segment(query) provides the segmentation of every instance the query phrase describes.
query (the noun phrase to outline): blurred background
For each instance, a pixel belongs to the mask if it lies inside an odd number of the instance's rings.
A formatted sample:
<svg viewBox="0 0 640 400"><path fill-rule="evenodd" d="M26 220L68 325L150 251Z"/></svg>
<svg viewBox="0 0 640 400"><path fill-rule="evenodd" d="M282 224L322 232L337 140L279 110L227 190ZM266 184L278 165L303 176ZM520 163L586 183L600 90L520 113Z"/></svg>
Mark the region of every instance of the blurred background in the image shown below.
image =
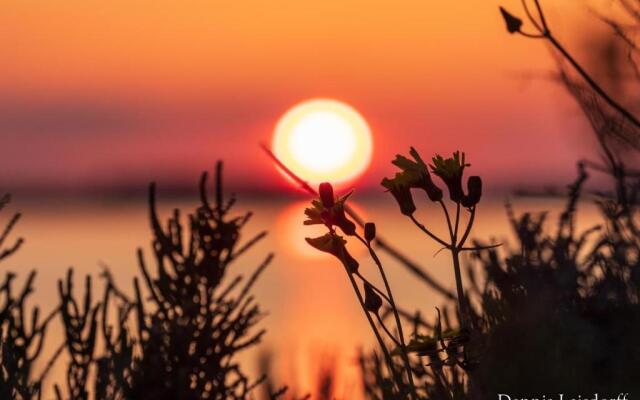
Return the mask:
<svg viewBox="0 0 640 400"><path fill-rule="evenodd" d="M158 183L163 213L177 206L187 211L195 207L198 176L221 158L225 161L225 187L239 195L239 211L253 210L256 215L246 236L266 228L270 234L233 273L249 273L268 251L276 251L276 261L257 286L257 297L269 314L264 322L269 331L261 348L245 355L243 362L253 369L260 352L272 352L277 381L289 384L301 393L314 389L317 373L329 363L338 371L337 394L348 398L359 385L355 358L357 346L373 343L341 270L332 260L307 249L304 238L320 231L301 226L307 196L279 174L257 144L270 143L277 120L294 104L316 97L334 98L355 107L367 121L373 134L373 157L368 170L347 185L356 189L355 206L368 220L376 221L382 234L399 243L447 287L454 287L445 254L435 257L437 247L415 235L415 226L401 221L391 197L384 194L378 182L394 170L389 160L412 145L425 155L464 149L474 174L482 175L490 199L479 216L475 237L503 239L510 237L502 203L516 190L551 191L572 182L576 160L597 155L587 121L554 76L555 64L546 45L507 34L495 2L459 1L433 4L422 1L375 3L360 1L299 2L123 1L23 1L0 5L0 188L14 195L11 209L25 213L15 232L26 239L25 247L4 266L12 270L39 269L37 301L45 304L56 300L55 282L70 265L80 273L98 274L102 265L108 265L123 288L130 290L131 279L137 272L135 249L140 246L148 251L150 232L147 219L146 187L151 180ZM617 84L620 72L609 61L625 55L616 48L610 31L593 12L615 13L607 1L559 1L544 5L556 35L607 87L628 101L633 95ZM400 267L389 262L391 281L404 308L432 309L444 300ZM556 199L518 200L516 210L557 209ZM506 0L499 4L516 9L521 2ZM583 224L589 226L592 212L587 207Z"/></svg>

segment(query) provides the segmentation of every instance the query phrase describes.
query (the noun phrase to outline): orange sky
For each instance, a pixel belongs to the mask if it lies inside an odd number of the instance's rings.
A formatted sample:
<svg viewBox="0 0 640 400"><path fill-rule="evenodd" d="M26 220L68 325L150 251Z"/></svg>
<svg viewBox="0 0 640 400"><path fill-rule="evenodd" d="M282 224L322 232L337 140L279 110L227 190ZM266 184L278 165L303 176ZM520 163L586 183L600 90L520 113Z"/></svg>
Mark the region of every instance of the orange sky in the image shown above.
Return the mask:
<svg viewBox="0 0 640 400"><path fill-rule="evenodd" d="M289 106L309 98L330 96L355 106L369 122L374 132L374 163L357 186L373 186L392 169L387 160L412 144L424 153L445 152L460 148L466 151L476 171L487 175L494 185L564 183L572 177L574 160L590 151L585 122L563 91L540 76L554 68L544 44L507 35L497 8L500 3L521 14L520 1L487 1L473 0L449 2L409 1L383 2L329 0L321 2L295 1L118 1L68 0L63 2L27 0L0 5L0 135L2 139L0 182L9 187L28 186L85 187L112 185L138 185L152 179L190 186L199 172L221 157L227 160L229 178L239 187L271 189L286 185L257 149L258 141L269 142L275 122ZM546 2L548 17L558 36L582 56L584 39L576 35L591 16L574 1Z"/></svg>

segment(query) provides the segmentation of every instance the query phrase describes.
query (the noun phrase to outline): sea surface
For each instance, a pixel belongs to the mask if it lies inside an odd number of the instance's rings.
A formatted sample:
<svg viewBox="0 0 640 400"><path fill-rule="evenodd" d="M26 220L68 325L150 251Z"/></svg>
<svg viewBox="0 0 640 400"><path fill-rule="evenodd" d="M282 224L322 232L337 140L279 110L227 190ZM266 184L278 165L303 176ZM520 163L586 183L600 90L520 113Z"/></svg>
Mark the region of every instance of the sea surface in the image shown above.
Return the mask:
<svg viewBox="0 0 640 400"><path fill-rule="evenodd" d="M240 197L235 209L239 213L253 211L254 215L243 234L244 241L264 229L270 234L230 268L228 278L237 274L249 275L271 251L275 253L275 259L254 287L254 295L267 314L260 325L268 330L261 345L243 353L239 360L250 374L258 376L257 359L265 355L270 355L274 382L291 386L291 392L300 395L315 391L319 375L326 369L335 370L334 393L337 398L359 398L360 376L356 361L359 348L372 348L374 339L343 269L332 256L319 253L307 245L303 238L323 234L323 227L303 226L303 210L307 203L304 197L278 198L249 195ZM7 221L10 212L21 211L24 215L13 233L26 239L19 252L0 266L1 271L15 271L21 279L32 269L37 269L36 290L30 301L31 305L39 305L45 313L58 303L57 280L63 278L67 269L73 266L77 292L83 288L82 278L87 274L93 275L96 300L102 295L101 271L107 266L124 292L132 294L132 279L139 274L135 250L142 248L153 272L150 244L151 236L146 198L136 196L125 199L31 198L17 196L0 218ZM376 223L378 232L447 288L454 290L453 272L448 254L423 234L405 217L401 215L391 197L382 195L355 196L353 206L365 219ZM406 310L419 310L428 318L432 318L436 307L448 303L442 296L384 253L379 252L397 301ZM487 242L513 243L511 230L504 205L507 198L488 198L480 204L472 236ZM549 210L549 228L553 227L563 203L562 199L510 198L516 213ZM444 236L446 227L441 210L430 203L420 203L418 217L425 225ZM197 206L197 198L164 196L160 193L159 208L161 215L167 216L175 206L187 214ZM347 247L361 263L361 271L373 281L380 282L375 266L362 246L351 241ZM584 228L599 222L594 205L582 204L577 227ZM57 320L45 342L45 353L50 354L63 342L62 332ZM64 382L64 367L62 359L55 365L45 386L45 398L51 397L53 382Z"/></svg>

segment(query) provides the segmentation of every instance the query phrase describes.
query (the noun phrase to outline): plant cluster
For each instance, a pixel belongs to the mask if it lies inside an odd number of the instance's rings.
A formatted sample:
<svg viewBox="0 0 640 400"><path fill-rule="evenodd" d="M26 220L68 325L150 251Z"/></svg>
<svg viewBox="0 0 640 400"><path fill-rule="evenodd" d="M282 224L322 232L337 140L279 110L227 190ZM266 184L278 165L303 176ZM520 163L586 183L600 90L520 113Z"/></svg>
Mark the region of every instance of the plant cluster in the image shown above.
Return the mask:
<svg viewBox="0 0 640 400"><path fill-rule="evenodd" d="M207 194L207 175L203 174L200 186L200 206L189 216L186 230L177 209L163 227L156 210L155 185L150 186L149 200L154 269L148 267L141 250L138 251L142 285L139 278L133 279L134 297L130 298L117 288L108 270L104 272L105 289L100 301L95 300L91 277L87 275L82 292L76 294L72 270L58 283L60 303L50 316L40 321L37 308L29 312L24 303L33 289L34 271L30 274L21 292L17 296L12 293L13 274L8 273L0 292L4 305L0 314L1 337L0 350L0 398L40 399L45 376L60 355L66 352L68 359L65 382L54 386L57 399L84 400L89 398L104 399L246 399L266 377L250 380L238 363L236 354L259 343L265 330L253 331L263 315L251 294L251 288L272 259L270 254L246 280L240 274L231 279L227 277L235 261L266 235L262 232L244 244L240 244L241 231L252 215L232 216L230 212L236 198L224 200L222 189L222 164L218 163L216 174L215 202L210 204ZM48 325L57 316L63 325L65 341L48 362L42 374L34 378L33 365L40 354ZM22 244L20 239L1 253L5 258ZM0 238L1 244L17 220L16 215ZM282 396L285 387L268 394L271 399Z"/></svg>
<svg viewBox="0 0 640 400"><path fill-rule="evenodd" d="M441 386L438 390L449 390L443 367L453 368L455 376L460 376L458 369L471 370L475 362L467 350L467 345L471 338L469 306L463 288L460 264L460 254L465 251L485 249L496 246L465 246L473 226L477 206L482 196L482 179L477 176L468 177L466 192L463 188L463 172L470 165L465 162L465 155L458 152L448 159L438 155L432 158L432 164L427 165L415 149L410 148L411 159L399 154L392 163L401 169L394 177L383 179L382 184L394 197L402 214L408 217L430 240L434 240L451 254L456 280L459 318L462 323L459 329L444 332L438 327L434 336L421 335L415 329L413 337L409 343L405 342L400 309L396 304L382 264L373 246L376 236L375 224L369 222L362 225L362 234L345 213L346 201L352 193L336 198L330 183L322 183L319 188L319 199L312 201L311 206L304 211L307 217L305 224L323 224L329 231L323 236L305 239L311 246L336 257L342 264L382 352L383 360L374 357L372 364L377 371L375 375L376 386L381 389L381 398L421 398L431 393L431 385L416 385L414 375ZM447 224L449 237L445 240L435 234L415 217L416 206L412 190L423 191L428 201L437 204ZM384 290L379 289L364 276L359 267L359 262L348 252L346 239L338 233L338 228L344 235L353 237L367 249L384 283ZM441 188L436 185L431 177L431 173L438 177L447 188L449 200L456 212L450 213ZM389 327L385 316L393 316L393 327ZM424 357L428 359L428 369L424 368L420 360ZM467 213L466 224L463 229L463 210ZM384 304L389 313L380 312Z"/></svg>

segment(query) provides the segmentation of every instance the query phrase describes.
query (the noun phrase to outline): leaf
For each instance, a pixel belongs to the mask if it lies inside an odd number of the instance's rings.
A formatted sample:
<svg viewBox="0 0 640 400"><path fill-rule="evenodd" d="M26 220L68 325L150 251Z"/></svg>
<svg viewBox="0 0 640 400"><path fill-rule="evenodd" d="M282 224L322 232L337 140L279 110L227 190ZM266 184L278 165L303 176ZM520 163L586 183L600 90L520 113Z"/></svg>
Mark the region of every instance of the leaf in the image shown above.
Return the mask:
<svg viewBox="0 0 640 400"><path fill-rule="evenodd" d="M382 300L380 296L375 292L373 288L369 283L365 282L364 284L365 296L364 305L367 311L377 314L379 310L382 305Z"/></svg>
<svg viewBox="0 0 640 400"><path fill-rule="evenodd" d="M437 321L434 328L434 336L436 340L440 340L442 337L442 329L440 311L438 307L435 307L437 311Z"/></svg>
<svg viewBox="0 0 640 400"><path fill-rule="evenodd" d="M306 242L313 247L320 251L335 255L336 257L340 257L342 249L343 249L346 242L343 238L337 235L329 233L327 233L319 237L313 238L305 238Z"/></svg>

